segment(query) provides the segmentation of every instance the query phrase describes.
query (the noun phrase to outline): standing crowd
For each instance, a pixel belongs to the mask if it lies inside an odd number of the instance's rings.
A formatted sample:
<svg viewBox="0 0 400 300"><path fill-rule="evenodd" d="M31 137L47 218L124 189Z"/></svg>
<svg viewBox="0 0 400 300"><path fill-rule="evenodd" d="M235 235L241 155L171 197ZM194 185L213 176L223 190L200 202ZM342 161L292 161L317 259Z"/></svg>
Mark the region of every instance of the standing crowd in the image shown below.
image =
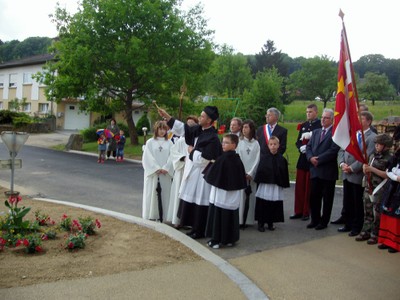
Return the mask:
<svg viewBox="0 0 400 300"><path fill-rule="evenodd" d="M148 140L143 152L144 184L142 218L171 223L177 228L191 228L187 235L194 239L209 237L207 245L215 249L232 246L239 241L240 229L257 224L258 231L275 230L276 223L284 222L284 200L283 189L289 187L288 163L284 156L287 144L287 129L279 125L280 113L277 108L269 108L266 113L266 124L257 127L252 120L231 119L230 133L224 135L221 141L213 124L219 117L218 107L206 106L198 117L190 116L183 122L172 117L164 110L159 108L158 112L163 119L154 124L154 137ZM306 229L325 230L329 223L344 225L337 230L345 233L357 241L366 241L371 245L378 244L378 248L394 253L400 250L400 150L391 151L393 139L389 134L378 134L372 125L373 117L366 106L360 106L360 119L363 132L358 132L359 144L368 157L368 163L361 163L350 153L336 145L332 138L334 112L330 109L324 109L319 120L317 105L309 104L306 110L306 121L298 126L299 133L296 142L299 153L297 164L294 206L294 213L290 218L309 222ZM343 206L340 219L330 221L334 198L336 181L339 177L340 169L343 181Z"/></svg>

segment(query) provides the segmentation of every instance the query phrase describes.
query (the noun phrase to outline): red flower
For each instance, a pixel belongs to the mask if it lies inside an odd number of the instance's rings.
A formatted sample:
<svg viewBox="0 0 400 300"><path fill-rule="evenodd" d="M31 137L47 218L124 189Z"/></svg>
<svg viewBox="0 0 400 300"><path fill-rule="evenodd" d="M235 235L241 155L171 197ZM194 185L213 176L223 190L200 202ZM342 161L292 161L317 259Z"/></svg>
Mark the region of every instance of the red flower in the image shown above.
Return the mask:
<svg viewBox="0 0 400 300"><path fill-rule="evenodd" d="M42 248L40 246L36 246L35 249L35 251L40 252L42 251Z"/></svg>
<svg viewBox="0 0 400 300"><path fill-rule="evenodd" d="M23 243L22 240L17 240L17 243L16 241L15 247L17 247L21 245Z"/></svg>
<svg viewBox="0 0 400 300"><path fill-rule="evenodd" d="M68 248L73 249L74 247L74 243L73 242L69 242L68 244Z"/></svg>
<svg viewBox="0 0 400 300"><path fill-rule="evenodd" d="M28 247L30 243L29 242L27 239L24 239L23 242L24 246Z"/></svg>
<svg viewBox="0 0 400 300"><path fill-rule="evenodd" d="M51 220L51 224L54 225L55 225L56 222L53 220Z"/></svg>
<svg viewBox="0 0 400 300"><path fill-rule="evenodd" d="M22 199L21 195L20 197L19 195L17 198L17 203L21 201Z"/></svg>
<svg viewBox="0 0 400 300"><path fill-rule="evenodd" d="M101 224L99 220L97 218L95 221L97 228L101 228Z"/></svg>
<svg viewBox="0 0 400 300"><path fill-rule="evenodd" d="M16 198L15 197L11 197L10 195L9 199L9 203L11 204L15 204L13 203L16 202Z"/></svg>
<svg viewBox="0 0 400 300"><path fill-rule="evenodd" d="M65 214L63 214L62 218L63 220L68 218L69 217Z"/></svg>
<svg viewBox="0 0 400 300"><path fill-rule="evenodd" d="M81 224L80 224L78 220L73 220L73 226L75 226L78 230L82 230Z"/></svg>
<svg viewBox="0 0 400 300"><path fill-rule="evenodd" d="M48 236L45 234L43 234L41 238L43 240L48 240Z"/></svg>

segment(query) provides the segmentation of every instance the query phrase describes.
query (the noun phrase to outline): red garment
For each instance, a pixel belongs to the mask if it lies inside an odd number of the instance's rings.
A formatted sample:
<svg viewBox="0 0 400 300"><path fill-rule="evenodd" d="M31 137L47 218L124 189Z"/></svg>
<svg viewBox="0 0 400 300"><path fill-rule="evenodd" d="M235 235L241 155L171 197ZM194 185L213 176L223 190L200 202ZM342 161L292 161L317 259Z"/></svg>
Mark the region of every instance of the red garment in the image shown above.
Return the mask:
<svg viewBox="0 0 400 300"><path fill-rule="evenodd" d="M400 218L397 218L389 216L383 213L381 215L378 243L383 244L387 246L397 250L398 251L400 251Z"/></svg>
<svg viewBox="0 0 400 300"><path fill-rule="evenodd" d="M307 170L297 169L296 176L295 193L294 210L294 214L297 215L309 216L309 209L310 187L310 172Z"/></svg>

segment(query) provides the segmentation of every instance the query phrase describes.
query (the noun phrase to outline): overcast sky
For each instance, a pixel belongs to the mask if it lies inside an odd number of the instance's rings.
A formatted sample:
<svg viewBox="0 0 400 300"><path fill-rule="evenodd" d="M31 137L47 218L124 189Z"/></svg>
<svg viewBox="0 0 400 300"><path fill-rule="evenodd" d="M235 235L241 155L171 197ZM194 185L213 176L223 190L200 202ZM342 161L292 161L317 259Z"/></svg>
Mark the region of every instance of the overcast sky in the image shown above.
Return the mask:
<svg viewBox="0 0 400 300"><path fill-rule="evenodd" d="M204 5L205 17L208 21L209 28L215 30L215 42L219 44L227 44L233 47L235 51L245 54L255 54L259 52L267 40L273 40L277 49L287 54L293 58L301 56L308 57L326 55L337 61L339 57L340 42L341 20L338 14L340 8L345 14L345 23L353 62L357 60L362 56L369 54L381 54L388 58L400 59L400 43L398 30L399 26L400 0L358 0L274 0L183 0L183 9L200 2ZM21 41L28 37L39 36L53 37L58 34L48 15L53 13L57 0L0 0L0 40L9 41L15 39ZM77 0L58 0L62 6L72 12L76 12Z"/></svg>

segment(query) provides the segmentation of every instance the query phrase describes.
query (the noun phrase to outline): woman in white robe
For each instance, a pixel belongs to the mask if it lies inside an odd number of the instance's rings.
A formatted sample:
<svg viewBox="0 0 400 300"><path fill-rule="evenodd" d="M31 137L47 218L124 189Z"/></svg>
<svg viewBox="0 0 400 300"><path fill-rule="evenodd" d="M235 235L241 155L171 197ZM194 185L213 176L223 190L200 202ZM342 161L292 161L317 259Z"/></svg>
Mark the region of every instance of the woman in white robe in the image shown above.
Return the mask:
<svg viewBox="0 0 400 300"><path fill-rule="evenodd" d="M160 181L161 189L161 197L162 201L163 215L166 216L168 212L172 177L173 172L172 165L169 159L170 149L173 144L167 137L167 133L168 127L164 121L157 121L154 126L154 137L148 140L145 147L142 159L142 163L144 170L144 187L143 192L142 219L159 220L165 217L160 216L157 191L156 192L158 181Z"/></svg>
<svg viewBox="0 0 400 300"><path fill-rule="evenodd" d="M244 224L244 215L246 194L245 190L241 190L241 199L239 207L239 223L243 228L247 225L253 225L255 222L255 207L256 199L255 195L256 189L256 184L253 179L257 170L260 158L260 147L258 142L256 139L256 126L252 120L247 120L243 122L242 129L242 134L236 151L239 155L242 161L245 168L247 182L249 186L250 185L252 193L249 196L249 207L246 220L246 224Z"/></svg>

